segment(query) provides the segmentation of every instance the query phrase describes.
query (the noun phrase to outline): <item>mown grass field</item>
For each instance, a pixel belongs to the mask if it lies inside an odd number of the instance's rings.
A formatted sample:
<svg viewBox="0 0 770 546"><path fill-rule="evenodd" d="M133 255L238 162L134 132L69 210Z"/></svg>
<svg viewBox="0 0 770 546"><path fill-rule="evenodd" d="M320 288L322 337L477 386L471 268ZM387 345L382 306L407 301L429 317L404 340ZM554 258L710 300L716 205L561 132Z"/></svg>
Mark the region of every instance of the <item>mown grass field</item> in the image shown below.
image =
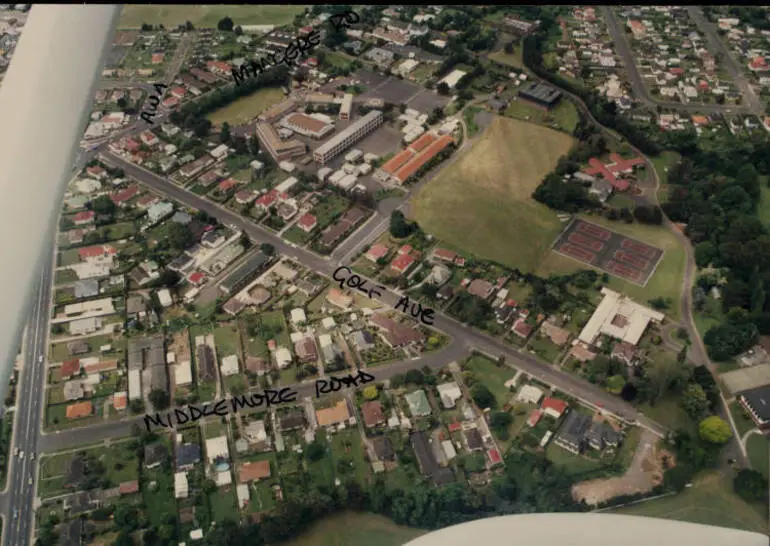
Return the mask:
<svg viewBox="0 0 770 546"><path fill-rule="evenodd" d="M693 487L677 495L616 509L613 513L661 518L727 527L763 533L767 533L768 528L767 520L756 507L749 505L732 492L732 487L729 481L716 474L709 474L698 479Z"/></svg>
<svg viewBox="0 0 770 546"><path fill-rule="evenodd" d="M647 243L663 250L664 254L655 271L645 287L643 287L610 275L609 288L625 294L643 304L647 304L648 300L657 297L671 298L672 303L664 312L675 320L681 320L679 301L682 295L682 282L686 260L686 255L677 237L666 226L653 226L636 223L613 222L596 215L580 215L579 217L640 241ZM553 274L563 274L589 268L589 266L553 252L549 252L536 273L542 276Z"/></svg>
<svg viewBox="0 0 770 546"><path fill-rule="evenodd" d="M531 106L520 100L516 100L511 102L505 112L505 115L513 118L549 126L553 123L557 124L559 129L571 134L575 129L579 121L579 114L574 104L569 100L564 99L554 108L551 111L547 112Z"/></svg>
<svg viewBox="0 0 770 546"><path fill-rule="evenodd" d="M537 269L554 239L563 228L555 213L530 197L544 176L553 169L559 157L568 153L575 139L563 133L522 121L496 117L483 136L448 169L426 184L412 202L413 216L424 229L438 238L480 258L490 259L524 271L533 271Z"/></svg>
<svg viewBox="0 0 770 546"><path fill-rule="evenodd" d="M305 5L293 5L289 4L277 5L124 5L119 22L119 28L140 28L142 23L155 24L163 24L168 28L183 24L189 20L195 27L206 28L216 28L217 22L225 16L231 17L236 25L280 25L290 23L296 15L304 10Z"/></svg>
<svg viewBox="0 0 770 546"><path fill-rule="evenodd" d="M279 102L283 99L283 94L280 88L274 88L270 87L261 89L250 95L237 100L224 107L217 110L206 116L214 125L220 125L225 122L229 123L231 126L245 124L273 105Z"/></svg>
<svg viewBox="0 0 770 546"><path fill-rule="evenodd" d="M322 520L310 528L306 533L291 541L283 543L282 546L342 546L364 544L371 546L400 546L413 539L426 533L425 531L397 525L384 517L369 513L363 513L345 512Z"/></svg>

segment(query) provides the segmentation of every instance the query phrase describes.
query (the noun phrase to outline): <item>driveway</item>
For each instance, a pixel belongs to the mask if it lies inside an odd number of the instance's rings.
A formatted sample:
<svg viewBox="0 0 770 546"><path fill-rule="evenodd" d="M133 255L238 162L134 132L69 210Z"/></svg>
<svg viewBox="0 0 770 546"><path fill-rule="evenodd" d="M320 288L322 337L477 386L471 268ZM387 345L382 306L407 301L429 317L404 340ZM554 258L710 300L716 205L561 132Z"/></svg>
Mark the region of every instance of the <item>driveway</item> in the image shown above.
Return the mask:
<svg viewBox="0 0 770 546"><path fill-rule="evenodd" d="M659 438L649 430L644 429L632 462L624 476L605 479L599 479L586 481L574 485L572 489L573 497L578 500L583 498L588 504L595 505L620 495L628 495L646 492L652 489L656 484L656 478L660 480L661 474L656 459L657 451L654 447Z"/></svg>

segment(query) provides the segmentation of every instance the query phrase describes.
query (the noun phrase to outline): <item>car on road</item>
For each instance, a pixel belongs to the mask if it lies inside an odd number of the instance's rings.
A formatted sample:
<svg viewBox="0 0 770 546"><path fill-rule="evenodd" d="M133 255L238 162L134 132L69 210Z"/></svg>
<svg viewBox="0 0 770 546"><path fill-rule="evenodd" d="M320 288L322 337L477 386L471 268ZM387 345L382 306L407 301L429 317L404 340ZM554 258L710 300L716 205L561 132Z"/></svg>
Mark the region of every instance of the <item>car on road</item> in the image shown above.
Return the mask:
<svg viewBox="0 0 770 546"><path fill-rule="evenodd" d="M38 361L39 363L43 363L44 359L44 356L42 355L40 355Z"/></svg>
<svg viewBox="0 0 770 546"><path fill-rule="evenodd" d="M14 516L13 514L14 519L18 518L18 509L14 509Z"/></svg>
<svg viewBox="0 0 770 546"><path fill-rule="evenodd" d="M30 459L33 460L35 459L35 455L36 455L33 451L30 455Z"/></svg>
<svg viewBox="0 0 770 546"><path fill-rule="evenodd" d="M16 447L14 453L15 456L18 456L20 452L20 448L18 447Z"/></svg>
<svg viewBox="0 0 770 546"><path fill-rule="evenodd" d="M28 480L28 485L30 485L30 487L33 483L33 479L30 477Z"/></svg>
<svg viewBox="0 0 770 546"><path fill-rule="evenodd" d="M22 451L24 450L20 451L19 456L20 459L23 459L24 455L24 451Z"/></svg>

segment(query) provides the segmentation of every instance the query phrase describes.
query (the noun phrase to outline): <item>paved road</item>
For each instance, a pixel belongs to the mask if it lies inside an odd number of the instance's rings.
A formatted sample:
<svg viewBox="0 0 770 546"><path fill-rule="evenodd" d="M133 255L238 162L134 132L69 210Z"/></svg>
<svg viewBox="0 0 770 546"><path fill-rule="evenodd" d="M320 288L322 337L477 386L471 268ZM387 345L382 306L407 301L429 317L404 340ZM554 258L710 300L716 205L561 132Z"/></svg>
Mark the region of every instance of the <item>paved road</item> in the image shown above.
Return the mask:
<svg viewBox="0 0 770 546"><path fill-rule="evenodd" d="M622 61L634 95L640 101L650 108L660 107L688 113L702 113L707 114L720 113L748 113L749 109L744 105L690 104L658 100L653 98L646 87L640 74L628 40L611 7L602 5L601 10L609 32L616 46L616 50Z"/></svg>
<svg viewBox="0 0 770 546"><path fill-rule="evenodd" d="M3 545L14 546L30 543L34 525L34 498L37 458L31 460L31 455L38 452L44 397L45 375L45 362L40 362L40 356L45 357L47 347L52 275L52 257L48 254L45 258L45 266L41 272L39 289L35 293L28 325L23 357L24 361L17 393L17 414L14 425L12 452L18 447L25 452L23 458L12 456L10 464L6 489L0 503L6 516L3 532Z"/></svg>
<svg viewBox="0 0 770 546"><path fill-rule="evenodd" d="M665 430L659 425L647 419L629 404L574 376L561 372L525 353L520 353L508 345L475 330L441 313L437 313L434 328L451 336L467 347L474 347L496 356L504 355L509 363L542 380L552 384L560 390L585 400L600 404L607 410L622 416L631 421L637 419L645 426L661 434ZM206 212L223 223L237 226L245 231L254 241L271 243L279 253L292 258L313 270L329 277L340 264L297 247L223 207L185 190L166 180L113 154L104 153L107 159L124 170L126 174L181 203ZM378 299L387 305L394 306L400 295L389 289Z"/></svg>

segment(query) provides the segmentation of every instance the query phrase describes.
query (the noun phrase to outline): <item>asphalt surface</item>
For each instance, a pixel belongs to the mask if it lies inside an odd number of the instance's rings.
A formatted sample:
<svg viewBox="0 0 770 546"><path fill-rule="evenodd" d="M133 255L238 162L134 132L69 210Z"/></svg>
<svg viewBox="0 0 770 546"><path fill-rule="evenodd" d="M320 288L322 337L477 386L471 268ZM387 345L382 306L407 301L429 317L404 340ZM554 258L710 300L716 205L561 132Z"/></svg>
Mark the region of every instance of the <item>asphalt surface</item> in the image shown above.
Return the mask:
<svg viewBox="0 0 770 546"><path fill-rule="evenodd" d="M692 104L656 100L650 94L644 83L637 66L628 40L611 7L602 5L601 10L607 25L608 31L614 41L617 53L621 59L634 95L640 101L647 106L653 108L658 107L676 110L681 112L710 114L717 113L749 113L750 109L744 105ZM717 42L722 42L717 35ZM732 59L728 54L727 58Z"/></svg>
<svg viewBox="0 0 770 546"><path fill-rule="evenodd" d="M0 503L6 516L3 528L3 545L13 546L30 543L34 525L34 500L38 447L40 439L44 398L45 374L46 362L40 362L41 357L45 358L47 347L52 275L52 258L47 254L40 278L40 284L35 294L28 325L23 357L24 362L17 391L17 415L15 420L6 490L0 499ZM14 456L16 446L25 452L23 457ZM30 458L35 453L35 459Z"/></svg>

